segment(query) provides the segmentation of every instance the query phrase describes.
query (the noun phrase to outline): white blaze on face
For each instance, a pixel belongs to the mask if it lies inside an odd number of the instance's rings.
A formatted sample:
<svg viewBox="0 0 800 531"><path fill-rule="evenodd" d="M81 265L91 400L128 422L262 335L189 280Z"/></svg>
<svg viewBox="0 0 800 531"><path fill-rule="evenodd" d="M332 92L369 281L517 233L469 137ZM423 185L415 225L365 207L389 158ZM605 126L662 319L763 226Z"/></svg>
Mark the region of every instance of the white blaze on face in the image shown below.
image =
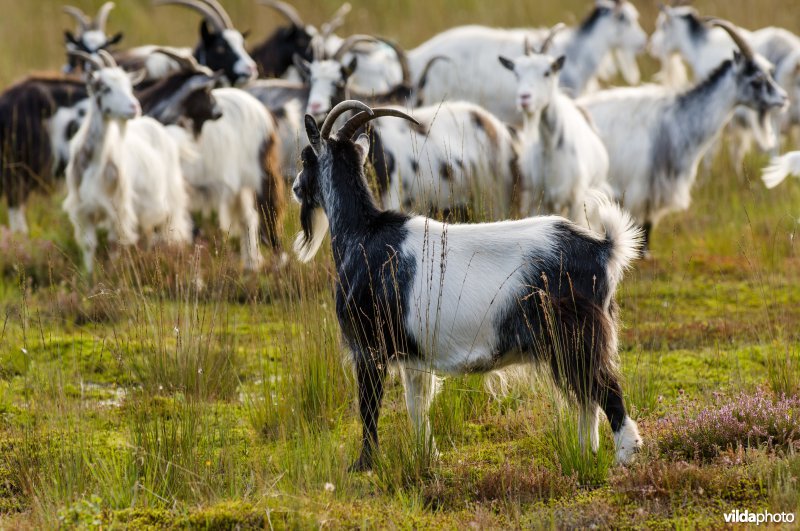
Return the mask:
<svg viewBox="0 0 800 531"><path fill-rule="evenodd" d="M107 43L107 36L103 31L97 30L88 30L81 36L81 40L86 49L90 53L95 53Z"/></svg>
<svg viewBox="0 0 800 531"><path fill-rule="evenodd" d="M249 80L255 79L258 73L257 66L246 50L244 44L244 38L241 33L235 30L229 29L222 32L223 37L237 57L237 60L233 68L233 72L242 78Z"/></svg>
<svg viewBox="0 0 800 531"><path fill-rule="evenodd" d="M93 74L93 85L99 86L99 94L95 94L100 99L100 107L104 115L114 118L123 119L135 118L141 114L141 107L133 92L131 79L128 73L120 68L106 68Z"/></svg>
<svg viewBox="0 0 800 531"><path fill-rule="evenodd" d="M332 102L337 89L337 85L343 82L341 65L335 61L326 60L312 63L310 67L310 88L308 104L306 112L316 117L326 113L332 108Z"/></svg>

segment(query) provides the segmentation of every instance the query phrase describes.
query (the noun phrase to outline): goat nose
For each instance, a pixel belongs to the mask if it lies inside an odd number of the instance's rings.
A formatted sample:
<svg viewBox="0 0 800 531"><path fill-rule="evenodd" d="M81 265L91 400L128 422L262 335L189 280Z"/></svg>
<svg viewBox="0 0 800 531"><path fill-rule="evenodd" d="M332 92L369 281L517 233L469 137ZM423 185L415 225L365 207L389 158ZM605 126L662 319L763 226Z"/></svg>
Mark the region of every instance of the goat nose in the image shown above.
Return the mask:
<svg viewBox="0 0 800 531"><path fill-rule="evenodd" d="M311 113L312 114L316 114L320 112L322 108L322 105L318 102L314 102L309 104L309 109Z"/></svg>

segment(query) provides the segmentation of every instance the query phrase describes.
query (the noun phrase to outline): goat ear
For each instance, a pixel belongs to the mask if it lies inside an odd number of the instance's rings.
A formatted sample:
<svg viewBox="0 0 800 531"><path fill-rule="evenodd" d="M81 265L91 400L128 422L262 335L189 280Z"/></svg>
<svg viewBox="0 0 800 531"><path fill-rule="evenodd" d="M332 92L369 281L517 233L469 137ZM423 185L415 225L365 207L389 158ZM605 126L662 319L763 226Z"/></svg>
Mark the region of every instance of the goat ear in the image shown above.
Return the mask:
<svg viewBox="0 0 800 531"><path fill-rule="evenodd" d="M368 135L361 133L354 143L360 158L360 163L362 166L366 163L370 149L370 141Z"/></svg>
<svg viewBox="0 0 800 531"><path fill-rule="evenodd" d="M122 32L118 32L107 41L106 46L112 46L118 44L124 37L124 33Z"/></svg>
<svg viewBox="0 0 800 531"><path fill-rule="evenodd" d="M511 71L515 71L515 63L511 60L507 58L502 56L498 56L498 59L501 64L507 69Z"/></svg>
<svg viewBox="0 0 800 531"><path fill-rule="evenodd" d="M213 33L207 20L203 19L200 24L200 30L202 41L205 43L207 43L213 39L214 37Z"/></svg>
<svg viewBox="0 0 800 531"><path fill-rule="evenodd" d="M343 78L348 79L354 73L357 67L357 57L353 56L351 60L348 65L343 65L342 70Z"/></svg>
<svg viewBox="0 0 800 531"><path fill-rule="evenodd" d="M293 53L293 62L295 66L298 70L303 78L308 79L310 76L310 70L311 64L297 53Z"/></svg>
<svg viewBox="0 0 800 531"><path fill-rule="evenodd" d="M146 79L147 79L148 75L147 69L143 68L136 71L128 73L130 79L133 86L137 86Z"/></svg>
<svg viewBox="0 0 800 531"><path fill-rule="evenodd" d="M305 114L305 126L307 135L310 145L315 153L319 156L321 149L321 141L320 132L315 119L311 115Z"/></svg>
<svg viewBox="0 0 800 531"><path fill-rule="evenodd" d="M566 59L564 55L561 55L551 63L551 72L554 73L558 73L563 67Z"/></svg>

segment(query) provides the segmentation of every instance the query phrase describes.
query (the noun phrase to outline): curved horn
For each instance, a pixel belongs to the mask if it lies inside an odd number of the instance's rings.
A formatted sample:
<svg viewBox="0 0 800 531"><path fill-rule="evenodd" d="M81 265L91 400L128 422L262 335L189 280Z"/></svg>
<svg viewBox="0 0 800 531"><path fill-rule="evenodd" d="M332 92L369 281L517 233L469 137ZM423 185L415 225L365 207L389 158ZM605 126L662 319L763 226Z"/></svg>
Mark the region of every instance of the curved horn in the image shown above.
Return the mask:
<svg viewBox="0 0 800 531"><path fill-rule="evenodd" d="M320 33L325 40L344 24L345 17L349 14L352 9L350 2L345 2L333 15L330 20L322 24Z"/></svg>
<svg viewBox="0 0 800 531"><path fill-rule="evenodd" d="M315 62L319 62L325 60L326 52L324 38L318 34L313 36L309 44L312 52L312 60Z"/></svg>
<svg viewBox="0 0 800 531"><path fill-rule="evenodd" d="M106 67L113 68L118 66L114 58L108 51L104 49L99 49L97 53Z"/></svg>
<svg viewBox="0 0 800 531"><path fill-rule="evenodd" d="M106 67L102 61L96 57L85 52L81 51L72 51L68 51L68 55L79 59L91 64L98 70L102 70Z"/></svg>
<svg viewBox="0 0 800 531"><path fill-rule="evenodd" d="M69 15L74 18L80 27L80 29L82 32L89 29L91 25L91 21L85 13L80 9L76 7L72 6L63 6L63 12Z"/></svg>
<svg viewBox="0 0 800 531"><path fill-rule="evenodd" d="M361 111L369 115L374 114L371 108L362 102L355 100L345 100L334 107L327 115L320 130L320 135L323 140L327 140L329 136L334 124L340 115L350 110L354 110Z"/></svg>
<svg viewBox="0 0 800 531"><path fill-rule="evenodd" d="M404 112L393 109L374 109L371 113L361 112L350 118L339 130L336 134L337 138L342 139L351 139L357 131L370 121L382 117L396 117L405 119L417 125L420 125L416 119Z"/></svg>
<svg viewBox="0 0 800 531"><path fill-rule="evenodd" d="M182 55L166 48L158 48L151 52L163 55L177 62L181 69L206 75L211 77L215 74L208 68L199 64L193 56Z"/></svg>
<svg viewBox="0 0 800 531"><path fill-rule="evenodd" d="M440 60L448 62L453 62L448 56L440 55L435 55L429 59L422 71L418 84L418 89L424 88L427 82L427 78L430 70L436 62Z"/></svg>
<svg viewBox="0 0 800 531"><path fill-rule="evenodd" d="M293 26L297 28L304 28L305 24L295 8L287 3L279 0L259 0L259 4L269 7L284 15Z"/></svg>
<svg viewBox="0 0 800 531"><path fill-rule="evenodd" d="M92 27L105 33L107 20L110 12L115 6L114 2L109 1L103 4L99 10L93 22L92 23Z"/></svg>
<svg viewBox="0 0 800 531"><path fill-rule="evenodd" d="M532 55L535 51L533 47L530 42L530 40L528 36L526 36L524 40L524 48L523 46L524 55L528 56Z"/></svg>
<svg viewBox="0 0 800 531"><path fill-rule="evenodd" d="M754 53L748 42L744 38L735 26L729 22L725 20L712 18L706 21L712 25L719 27L726 31L742 53L747 59L752 60L754 57Z"/></svg>
<svg viewBox="0 0 800 531"><path fill-rule="evenodd" d="M154 0L153 4L157 6L170 5L178 5L186 7L195 11L203 15L205 19L211 23L217 32L221 32L226 29L223 22L212 8L206 4L198 2L197 0Z"/></svg>
<svg viewBox="0 0 800 531"><path fill-rule="evenodd" d="M217 15L219 19L225 27L225 29L236 29L229 15L220 3L216 0L199 0L209 6Z"/></svg>
<svg viewBox="0 0 800 531"><path fill-rule="evenodd" d="M361 42L370 42L374 43L378 41L378 39L372 36L360 34L356 34L348 37L344 40L332 57L333 60L341 62L343 57L352 47Z"/></svg>
<svg viewBox="0 0 800 531"><path fill-rule="evenodd" d="M554 40L556 34L566 27L564 23L558 23L550 29L545 39L540 47L539 53L543 54L547 53Z"/></svg>
<svg viewBox="0 0 800 531"><path fill-rule="evenodd" d="M389 39L383 38L379 38L379 40L391 48L396 55L402 71L402 84L410 87L413 83L408 57L404 49L403 49L395 42Z"/></svg>

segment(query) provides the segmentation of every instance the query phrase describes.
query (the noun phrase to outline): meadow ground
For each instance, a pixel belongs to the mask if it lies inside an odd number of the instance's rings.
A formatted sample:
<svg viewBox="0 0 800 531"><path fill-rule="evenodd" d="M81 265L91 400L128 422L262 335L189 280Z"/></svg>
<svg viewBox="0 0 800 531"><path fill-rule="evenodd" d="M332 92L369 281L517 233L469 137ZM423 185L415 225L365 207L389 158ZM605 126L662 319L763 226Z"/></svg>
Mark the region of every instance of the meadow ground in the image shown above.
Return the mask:
<svg viewBox="0 0 800 531"><path fill-rule="evenodd" d="M635 465L624 469L612 466L612 443L607 423L602 423L602 449L596 458L580 454L573 415L546 381L533 380L495 399L478 378L450 378L431 412L442 459L431 462L412 438L398 379L391 380L379 429L383 445L377 469L371 474L349 474L346 467L356 454L359 430L352 373L345 364L333 307L330 253L324 251L313 263L255 275L243 273L227 243L207 223L201 247L183 252L135 250L105 264L92 282L82 276L68 221L60 209L61 193L31 201L31 242L0 235L0 528L278 528L333 527L720 528L725 514L733 509L800 513L800 398L800 250L796 241L800 211L800 183L793 179L770 192L757 179L764 156L747 158L744 178L738 178L723 155L699 178L690 212L670 216L655 230L653 259L636 263L618 292L623 322L620 357L626 380L626 400L647 442ZM506 2L393 0L379 3L357 0L344 32L370 31L395 37L409 47L446 26L468 22L545 25L585 12L588 2ZM59 67L62 61L60 2L0 0L0 80L4 86L29 70ZM197 18L188 14L166 17L138 2L119 0L110 27L126 30L128 42L193 43ZM793 0L697 2L699 8L752 28L777 23L800 31L800 7ZM270 13L248 1L228 1L232 15L261 38L271 26ZM335 1L296 2L314 23L338 7ZM646 29L651 30L656 6L638 3ZM298 224L293 207L284 239L288 247Z"/></svg>

